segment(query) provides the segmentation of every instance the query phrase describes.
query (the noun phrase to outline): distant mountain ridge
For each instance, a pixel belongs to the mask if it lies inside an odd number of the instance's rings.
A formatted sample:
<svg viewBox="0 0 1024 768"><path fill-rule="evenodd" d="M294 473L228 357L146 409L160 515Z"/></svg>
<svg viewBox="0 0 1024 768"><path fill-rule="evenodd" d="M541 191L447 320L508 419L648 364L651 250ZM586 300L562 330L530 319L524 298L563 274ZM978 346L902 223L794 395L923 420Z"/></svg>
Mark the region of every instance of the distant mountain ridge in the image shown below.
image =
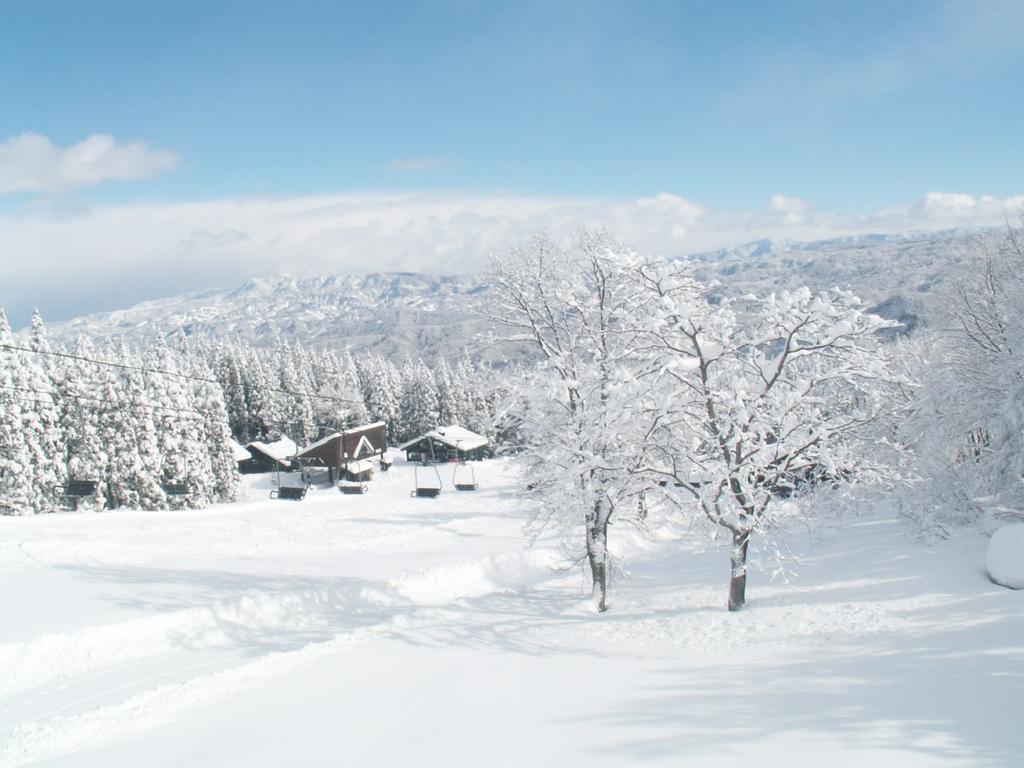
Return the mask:
<svg viewBox="0 0 1024 768"><path fill-rule="evenodd" d="M330 275L312 278L281 276L252 278L235 289L215 289L144 302L127 309L89 315L53 325L51 333L59 339L83 334L95 338L123 337L138 341L156 334L169 334L181 328L187 335L209 339L234 338L259 346L299 338L305 345L376 352L387 355L440 353L450 357L458 352L454 348L472 338L483 325L471 308L472 297L487 289L483 275L437 276L415 273L374 273L363 275Z"/></svg>
<svg viewBox="0 0 1024 768"><path fill-rule="evenodd" d="M411 355L456 357L465 352L486 357L489 353L474 342L476 335L491 328L473 312L475 303L485 301L489 287L487 274L440 276L417 273L370 273L301 278L286 276L252 278L237 288L209 290L141 303L126 309L80 317L51 327L53 337L67 341L80 334L95 338L125 337L135 341L181 329L191 336L210 339L235 338L258 346L285 340L300 340L303 344L378 353L391 357ZM909 330L929 321L935 310L936 288L987 250L998 248L1006 239L1001 230L952 230L943 232L856 236L804 243L763 240L692 255L699 278L717 283L714 290L721 293L778 291L804 285L818 291L837 286L853 290L885 317L900 320Z"/></svg>

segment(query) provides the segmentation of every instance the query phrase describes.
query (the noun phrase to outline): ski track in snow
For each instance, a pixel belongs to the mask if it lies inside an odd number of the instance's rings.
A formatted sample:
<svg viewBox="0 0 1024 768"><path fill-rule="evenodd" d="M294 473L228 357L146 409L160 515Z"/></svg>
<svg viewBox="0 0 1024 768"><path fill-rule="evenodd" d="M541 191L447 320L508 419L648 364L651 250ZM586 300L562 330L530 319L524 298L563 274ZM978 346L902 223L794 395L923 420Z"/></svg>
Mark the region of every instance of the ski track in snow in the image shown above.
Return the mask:
<svg viewBox="0 0 1024 768"><path fill-rule="evenodd" d="M0 737L0 768L8 768L92 748L143 732L196 707L207 705L327 655L343 652L355 645L415 626L415 618L406 613L417 605L434 606L511 589L513 585L549 575L558 558L553 550L538 549L509 552L456 564L405 572L377 587L363 587L353 595L351 590L322 590L280 595L255 594L236 600L42 637L23 643L0 646L0 669L13 671L0 680L0 698L60 680L65 680L139 659L173 653L182 648L218 648L232 645L229 626L245 627L247 632L260 634L321 628L348 607L386 608L392 615L374 625L340 633L330 640L310 643L296 650L272 652L251 661L175 684L159 685L131 696L122 702L70 714L60 712L171 675L224 663L211 662L168 672L88 696L41 717L19 723Z"/></svg>
<svg viewBox="0 0 1024 768"><path fill-rule="evenodd" d="M62 628L0 646L0 768L10 768L115 745L189 718L189 713L222 702L365 644L397 639L423 645L482 648L544 655L579 654L693 662L752 660L856 652L860 642L880 642L935 630L964 598L959 594L903 588L915 575L901 572L877 577L861 572L856 557L804 586L755 585L747 612L726 613L718 559L712 577L695 570L683 587L667 564L678 560L678 543L617 539L619 545L652 555L650 560L636 555L637 571L628 583L613 586L611 612L595 616L578 569L568 570L561 549L540 544L527 549L512 495L449 496L441 501L411 501L395 470L365 497L339 501L337 494L313 493L301 507L256 501L198 512L55 517L44 520L0 521L27 534L0 543L0 567L21 584L40 574L41 591L71 583L116 619L87 626L90 606L45 626ZM868 544L881 539L868 523L856 533ZM511 488L515 477L494 475L493 482ZM657 560L670 547L671 560Z"/></svg>
<svg viewBox="0 0 1024 768"><path fill-rule="evenodd" d="M158 686L133 696L118 704L100 707L80 713L20 723L0 738L0 766L8 768L100 746L115 740L132 736L169 720L189 709L210 704L246 689L256 687L275 676L287 673L318 658L345 651L384 632L384 628L367 628L354 631L325 642L310 644L300 650L267 654L257 659L214 674L196 677L184 683Z"/></svg>
<svg viewBox="0 0 1024 768"><path fill-rule="evenodd" d="M0 704L18 699L17 711L25 711L27 703L57 703L0 733L0 768L9 768L103 746L141 733L245 689L249 689L327 655L341 653L361 643L416 626L415 611L494 593L515 592L524 584L548 577L559 560L554 549L524 549L521 541L510 539L513 549L462 561L400 571L382 581L342 580L333 587L262 592L258 586L239 596L121 621L44 634L27 641L0 645ZM104 542L97 537L94 548L88 542L42 541L29 548L21 541L18 551L40 567L73 563L75 555L92 564L130 564L132 547L120 542ZM365 522L366 535L348 545L350 551L390 552L396 541L412 538L410 531L382 534L375 522ZM456 537L487 520L476 516L446 520L438 526ZM301 535L276 538L276 545L302 551ZM152 563L156 547L134 549L136 562ZM244 545L216 541L216 547L252 554ZM195 662L195 652L216 652L216 658ZM281 646L253 658L252 650L261 646ZM158 673L138 676L138 670L156 668ZM75 687L89 692L74 698ZM421 621L436 620L427 612Z"/></svg>
<svg viewBox="0 0 1024 768"><path fill-rule="evenodd" d="M70 632L48 634L30 641L0 646L0 669L5 670L0 682L0 697L8 696L29 687L36 687L93 671L183 649L229 648L237 643L231 637L233 629L244 628L249 633L270 633L283 630L319 629L329 625L331 617L353 603L352 597L342 589L328 590L303 590L283 595L257 593L205 606L166 612L121 622L89 627Z"/></svg>

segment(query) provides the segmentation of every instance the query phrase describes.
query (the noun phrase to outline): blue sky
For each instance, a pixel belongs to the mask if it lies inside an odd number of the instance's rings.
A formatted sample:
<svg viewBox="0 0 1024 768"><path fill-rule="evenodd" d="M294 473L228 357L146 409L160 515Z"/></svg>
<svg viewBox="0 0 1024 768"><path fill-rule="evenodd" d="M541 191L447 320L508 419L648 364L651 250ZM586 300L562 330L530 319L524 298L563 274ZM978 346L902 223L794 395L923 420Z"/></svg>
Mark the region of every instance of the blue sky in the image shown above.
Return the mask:
<svg viewBox="0 0 1024 768"><path fill-rule="evenodd" d="M471 216L498 196L515 212L545 200L552 206L627 205L664 195L699 207L724 240L758 232L726 225L775 211L794 225L840 219L851 230L889 209L918 210L926 195L937 192L997 200L984 209L995 218L1024 190L1024 98L1024 2L952 2L511 2L349 3L333 2L52 2L48 0L0 0L0 233L35 254L78 242L55 240L67 216L111 215L116 210L176 211L191 203L364 195L368 201L414 199L400 223L408 230L458 199ZM233 237L254 249L256 235L240 223L221 230L186 218L161 248L115 237L119 249L159 262L205 233L222 246ZM449 255L420 265L425 269L476 268L457 235L428 245ZM351 261L305 263L300 242L284 260L293 271L358 269ZM48 287L37 275L14 301L0 290L0 303L18 304L17 316ZM98 161L94 153L62 154L96 134L111 138ZM161 287L199 288L206 279L232 279L228 270ZM715 239L706 236L663 246L687 249ZM80 308L96 308L114 299L96 296Z"/></svg>

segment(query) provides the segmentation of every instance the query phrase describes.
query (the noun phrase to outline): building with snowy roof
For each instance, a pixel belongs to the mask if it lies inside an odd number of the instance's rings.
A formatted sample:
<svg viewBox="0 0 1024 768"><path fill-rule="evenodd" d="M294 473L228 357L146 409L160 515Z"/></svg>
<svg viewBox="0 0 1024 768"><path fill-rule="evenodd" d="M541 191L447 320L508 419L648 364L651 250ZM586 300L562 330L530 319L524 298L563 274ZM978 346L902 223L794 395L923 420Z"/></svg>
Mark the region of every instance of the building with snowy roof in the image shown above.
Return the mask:
<svg viewBox="0 0 1024 768"><path fill-rule="evenodd" d="M457 425L450 425L436 428L401 445L399 449L405 451L409 462L437 462L479 460L493 455L487 438Z"/></svg>
<svg viewBox="0 0 1024 768"><path fill-rule="evenodd" d="M250 474L292 469L292 458L297 450L297 444L289 438L284 436L273 442L254 441L245 447L251 457L238 462L239 471L244 474Z"/></svg>
<svg viewBox="0 0 1024 768"><path fill-rule="evenodd" d="M249 450L236 441L232 439L230 443L234 459L238 463L251 459L252 455Z"/></svg>
<svg viewBox="0 0 1024 768"><path fill-rule="evenodd" d="M295 458L301 464L312 467L326 467L331 481L339 478L356 481L368 480L385 455L387 448L387 428L385 422L375 422L331 434L299 451Z"/></svg>

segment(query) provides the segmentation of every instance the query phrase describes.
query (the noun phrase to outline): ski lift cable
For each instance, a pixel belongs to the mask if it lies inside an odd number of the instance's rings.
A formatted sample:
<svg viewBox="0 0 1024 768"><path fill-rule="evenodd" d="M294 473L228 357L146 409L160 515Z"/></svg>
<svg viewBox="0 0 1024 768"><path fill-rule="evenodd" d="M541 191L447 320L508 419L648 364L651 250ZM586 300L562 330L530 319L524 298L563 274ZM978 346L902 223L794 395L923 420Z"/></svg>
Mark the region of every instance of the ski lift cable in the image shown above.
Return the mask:
<svg viewBox="0 0 1024 768"><path fill-rule="evenodd" d="M20 402L52 406L59 405L59 401L26 397L18 395L8 395L9 399ZM196 422L202 424L203 421L201 412L196 411L191 411L192 415L175 416L175 418L181 421L185 421ZM118 404L135 408L141 410L151 410L156 411L167 410L158 406L151 407L130 403ZM101 410L99 406L90 404L97 411Z"/></svg>
<svg viewBox="0 0 1024 768"><path fill-rule="evenodd" d="M38 350L27 347L0 343L0 349L11 351L19 351L34 354L45 355L85 362L97 365L111 367L139 372L173 376L188 380L221 385L217 379L192 375L179 372L120 363L95 359L71 353L51 350ZM267 386L266 390L294 396L305 396L310 398L356 405L359 401L341 397L308 392L294 391L281 388Z"/></svg>
<svg viewBox="0 0 1024 768"><path fill-rule="evenodd" d="M54 399L50 401L34 400L34 402L59 405L61 399L68 399L78 401L89 401L103 403L113 407L126 406L157 411L170 411L193 414L200 416L205 416L202 412L194 409L184 408L140 401L126 400L116 400L83 394L75 394L56 391L50 391L12 385L0 384L0 388L29 392L36 394L46 395Z"/></svg>
<svg viewBox="0 0 1024 768"><path fill-rule="evenodd" d="M54 399L46 400L13 395L9 395L10 399L18 401L46 405L59 405L62 398L84 402L105 404L114 408L125 407L149 411L168 416L167 410L189 415L178 417L183 420L200 421L205 418L206 414L199 410L167 406L137 401L113 401L106 398L95 397L87 395L75 395L10 385L0 385L0 388L22 391L45 395ZM312 422L302 423L285 420L263 422L267 427L282 427L305 426L320 429L325 428L325 424ZM97 411L101 410L98 406L94 406Z"/></svg>

